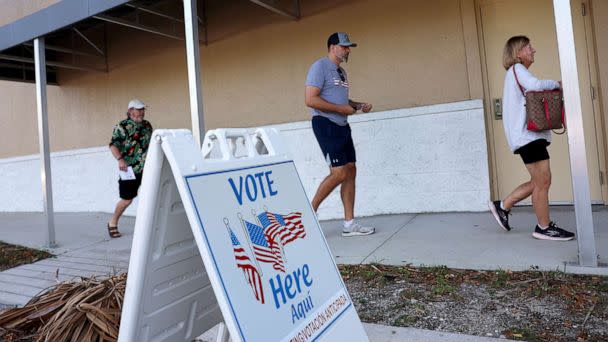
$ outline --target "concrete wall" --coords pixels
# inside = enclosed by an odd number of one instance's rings
[[[216,2],[217,8],[211,8],[209,18],[209,45],[201,47],[203,93],[206,128],[225,127],[245,127],[307,120],[309,114],[303,103],[304,80],[310,63],[326,54],[326,39],[330,32],[345,29],[360,46],[353,50],[347,69],[351,84],[351,97],[373,103],[375,111],[381,111],[480,98],[482,94],[481,76],[473,0],[393,0],[325,1],[315,0],[302,2],[303,18],[298,21],[292,21],[248,2],[238,1]],[[156,128],[190,127],[187,81],[185,63],[185,49],[182,42],[110,25],[109,42],[109,73],[62,71],[58,74],[60,87],[49,87],[50,146],[53,151],[101,146],[107,142],[113,125],[124,116],[125,107],[130,98],[137,97],[149,104],[148,118]],[[0,157],[19,156],[38,152],[33,86],[2,82],[0,88],[0,116],[3,122],[0,134],[13,143],[0,145]]]
[[[85,149],[73,150],[52,153],[51,158],[53,193],[54,207],[55,211],[71,212],[92,211],[112,212],[118,198],[118,192],[116,170],[116,161],[112,159],[107,147],[97,147]],[[37,155],[0,159],[0,172],[7,181],[0,182],[0,190],[3,195],[0,199],[0,211],[43,211],[43,200],[40,179],[40,160]]]
[[[405,213],[467,211],[485,211],[490,194],[489,175],[483,107],[481,99],[407,109],[400,109],[355,116],[350,120],[357,157],[357,194],[355,213],[364,216],[395,213]],[[309,121],[282,125],[277,127],[288,139],[291,152],[308,195],[311,199],[320,183],[327,174],[328,168],[318,147]],[[338,191],[334,192],[321,206],[318,214],[322,219],[341,217],[343,210]]]
[[[354,116],[351,121],[358,162],[356,213],[361,216],[395,213],[416,212],[484,211],[490,195],[484,117],[481,99],[407,109],[392,110]],[[94,211],[111,212],[118,198],[116,179],[116,164],[106,146],[68,151],[51,154],[55,211]],[[36,156],[0,159],[0,173],[6,181],[0,182],[0,193],[13,195],[0,197],[0,211],[41,211],[40,162]],[[320,182],[329,173],[308,120],[273,126],[279,130],[287,143],[309,198],[313,196]],[[338,189],[320,206],[319,215],[322,219],[342,217],[343,212]],[[137,202],[126,211],[131,215],[135,213]]]

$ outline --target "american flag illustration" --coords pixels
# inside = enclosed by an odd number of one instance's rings
[[[274,269],[280,271],[285,272],[285,268],[280,248],[276,242],[271,240],[268,240],[263,228],[257,225],[247,221],[244,221],[247,233],[249,234],[250,240],[253,246],[254,255],[257,261],[267,263],[271,263]]]
[[[236,262],[238,268],[242,269],[246,280],[251,287],[253,291],[255,298],[263,304],[265,303],[262,281],[261,277],[256,267],[252,264],[251,260],[242,246],[236,236],[230,228],[228,228],[233,247],[234,254]]]
[[[301,218],[302,214],[300,212],[296,212],[284,215],[269,212],[265,212],[258,215],[260,222],[264,227],[264,233],[269,240],[278,240],[284,246],[299,238],[304,238],[306,235],[305,229],[302,223]]]

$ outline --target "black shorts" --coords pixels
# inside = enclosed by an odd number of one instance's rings
[[[338,125],[326,118],[321,116],[314,116],[312,119],[312,128],[324,156],[329,165],[333,167],[342,166],[352,162],[356,162],[356,157],[353,140],[352,139],[350,125],[342,126]]]
[[[121,199],[129,200],[134,198],[137,196],[138,190],[141,184],[142,175],[136,175],[136,179],[132,180],[118,180],[119,186],[119,195]]]
[[[531,164],[539,161],[546,160],[550,159],[548,152],[547,147],[550,143],[544,139],[540,139],[531,142],[515,150],[514,154],[519,154],[525,164]]]

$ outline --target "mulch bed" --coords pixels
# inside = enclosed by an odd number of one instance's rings
[[[23,264],[28,264],[47,258],[54,256],[48,252],[10,244],[0,241],[0,272]]]
[[[396,267],[373,264],[362,266],[343,266],[339,267],[359,315],[364,322],[436,330],[473,335],[531,341],[608,341],[608,277],[573,275],[560,272],[544,272],[532,270],[526,272],[461,270],[442,267],[417,268],[408,266]]]
[[[460,270],[437,267],[387,266],[373,263],[372,265],[344,265],[339,267],[359,315],[364,322],[395,326],[410,327],[516,340],[537,341],[608,341],[608,277],[575,275],[534,270],[525,272]],[[34,298],[22,308],[0,310],[0,341],[52,341],[67,340],[76,336],[78,341],[116,341],[126,280],[126,273],[103,280],[89,278],[76,282],[58,284]],[[50,257],[49,253],[7,244],[0,242],[0,270]]]

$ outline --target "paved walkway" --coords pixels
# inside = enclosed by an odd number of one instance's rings
[[[23,305],[38,293],[58,282],[75,279],[79,277],[106,276],[127,271],[131,247],[134,218],[126,217],[122,220],[125,227],[125,238],[110,240],[103,228],[110,215],[97,213],[58,213],[55,217],[57,248],[51,249],[45,248],[47,232],[45,217],[39,213],[1,213],[0,241],[36,248],[44,248],[58,257],[45,259],[32,264],[24,265],[0,272],[0,304]]]
[[[362,221],[377,226],[377,233],[368,237],[351,240],[343,238],[339,235],[341,221],[323,222],[323,227],[331,249],[338,263],[347,264],[370,263],[374,262],[393,265],[412,264],[417,266],[426,265],[445,265],[452,268],[479,269],[494,269],[527,270],[533,267],[544,270],[558,270],[574,273],[593,273],[608,274],[608,269],[583,269],[566,265],[570,263],[577,263],[578,248],[576,240],[564,242],[537,240],[531,236],[536,219],[531,207],[515,208],[509,222],[514,229],[507,233],[499,227],[489,213],[451,213],[390,215],[367,218]],[[598,207],[593,211],[596,236],[597,253],[602,263],[608,263],[608,208]],[[572,207],[552,207],[552,218],[564,227],[575,227],[575,216]]]
[[[363,222],[377,227],[377,233],[371,236],[346,238],[340,237],[341,221],[321,222],[328,242],[337,262],[342,264],[379,263],[396,265],[411,264],[418,266],[445,265],[452,268],[526,270],[532,267],[545,270],[560,270],[573,273],[608,274],[608,207],[594,207],[594,217],[597,251],[602,268],[583,268],[575,266],[577,259],[577,241],[555,242],[534,240],[531,236],[532,228],[535,218],[531,208],[515,208],[511,219],[513,230],[507,233],[498,227],[489,213],[456,213],[388,215],[364,218]],[[49,250],[58,257],[0,272],[0,304],[22,305],[41,291],[59,281],[69,280],[82,276],[104,276],[127,271],[133,233],[134,217],[125,217],[121,222],[123,238],[109,240],[105,226],[110,215],[102,213],[59,213],[55,215],[57,248]],[[0,213],[0,241],[37,248],[44,247],[46,239],[45,217],[39,213]],[[447,333],[366,325],[371,340],[382,341],[432,340],[441,341],[476,341],[480,338],[460,335],[459,340]],[[575,217],[572,207],[553,207],[552,216],[563,227],[574,227]],[[418,337],[417,333],[428,334],[426,338]]]

